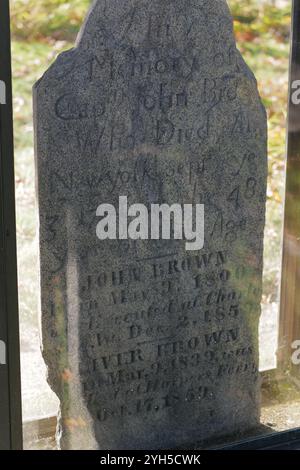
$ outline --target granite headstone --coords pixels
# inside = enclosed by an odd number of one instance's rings
[[[226,0],[98,0],[93,4],[74,48],[61,54],[34,87],[34,104],[40,232],[42,347],[50,384],[61,403],[58,437],[61,448],[78,449],[151,449],[193,445],[198,442],[246,431],[260,423],[260,401],[258,363],[258,329],[261,295],[267,171],[267,129],[266,114],[258,94],[256,80],[236,48],[232,20]],[[185,240],[99,240],[96,235],[98,205],[106,203],[118,207],[120,196],[128,197],[128,204],[205,204],[205,240],[203,250],[186,251]]]

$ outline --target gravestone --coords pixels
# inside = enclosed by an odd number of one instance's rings
[[[99,0],[94,3],[78,38],[75,48],[60,55],[34,88],[37,181],[39,201],[43,355],[48,368],[48,379],[61,404],[58,437],[61,448],[82,449],[151,449],[187,446],[246,431],[258,425],[260,416],[258,360],[258,328],[262,287],[262,267],[267,171],[267,137],[266,114],[258,94],[256,80],[236,48],[230,12],[224,0],[109,0]],[[185,240],[99,240],[96,235],[98,205],[106,203],[118,207],[120,196],[128,197],[128,204],[205,204],[205,242],[202,250],[186,251]]]

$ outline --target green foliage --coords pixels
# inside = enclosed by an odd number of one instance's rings
[[[11,15],[12,33],[15,38],[33,40],[51,37],[55,39],[72,39],[78,30],[82,21],[82,19],[90,4],[90,0],[74,0],[70,1],[60,0],[12,0],[11,5]]]
[[[290,2],[286,2],[286,5],[278,7],[276,0],[263,1],[253,0],[244,1],[238,0],[228,0],[229,5],[236,23],[236,29],[237,33],[244,33],[249,36],[257,37],[258,35],[271,34],[282,39],[286,39],[289,37],[290,23]]]

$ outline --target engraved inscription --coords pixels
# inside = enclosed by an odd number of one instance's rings
[[[38,193],[39,201],[43,354],[48,367],[49,383],[60,399],[61,409],[59,441],[62,449],[109,449],[164,448],[179,446],[245,431],[259,423],[258,327],[262,286],[262,257],[267,169],[266,134],[266,115],[260,100],[255,79],[236,48],[230,14],[225,0],[169,1],[97,0],[94,4],[74,48],[60,55],[34,88]],[[126,196],[129,204],[205,204],[205,241],[203,250],[187,253],[184,240],[99,240],[96,236],[98,204],[118,205],[119,196]]]

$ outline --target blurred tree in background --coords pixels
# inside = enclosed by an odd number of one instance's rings
[[[11,10],[12,32],[14,37],[18,39],[25,39],[30,41],[37,40],[43,40],[47,38],[57,39],[72,40],[74,36],[77,32],[82,22],[82,20],[91,2],[90,0],[74,0],[70,1],[62,0],[11,0],[12,7]]]
[[[14,102],[15,130],[18,243],[20,277],[21,320],[27,322],[36,316],[37,279],[35,262],[37,250],[35,238],[36,225],[35,204],[32,110],[32,85],[43,73],[58,53],[73,46],[74,40],[91,0],[11,0],[11,11],[13,46]],[[285,138],[285,125],[286,119],[290,22],[291,2],[287,0],[228,0],[234,19],[235,30],[238,46],[257,78],[261,94],[268,113],[269,123],[269,176],[267,221],[265,251],[265,272],[264,303],[276,302],[280,275],[280,249],[284,184]]]

